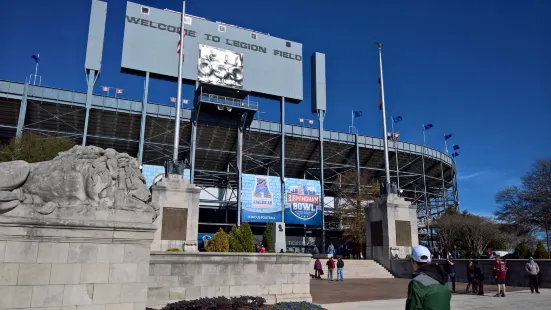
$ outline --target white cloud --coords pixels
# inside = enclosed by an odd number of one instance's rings
[[[486,173],[486,171],[478,171],[480,172],[476,172],[471,174],[462,175],[464,174],[459,174],[457,178],[459,179],[457,180],[468,180],[477,177]]]

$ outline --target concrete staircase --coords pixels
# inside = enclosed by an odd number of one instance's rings
[[[348,259],[344,261],[344,279],[363,279],[386,278],[394,278],[394,276],[386,269],[384,267],[373,260],[352,260]]]

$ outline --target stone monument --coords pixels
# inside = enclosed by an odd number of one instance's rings
[[[274,245],[274,249],[276,253],[280,253],[281,251],[286,252],[286,240],[285,223],[283,222],[275,222],[274,225],[272,232],[272,238]]]
[[[137,161],[127,154],[91,146],[75,146],[70,151],[60,153],[51,161],[30,164],[24,161],[0,163],[0,309],[93,309],[145,309],[147,298],[150,252],[155,227],[152,223],[159,213],[150,203],[151,195],[139,170]]]
[[[159,216],[154,223],[157,227],[151,249],[153,251],[165,251],[170,248],[177,248],[186,252],[198,252],[198,246],[199,201],[200,197],[200,189],[187,181],[180,175],[171,175],[163,178],[151,187],[152,195],[152,203],[159,211]]]
[[[418,244],[417,217],[417,207],[394,193],[386,193],[374,201],[369,203],[365,210],[366,216],[366,254],[368,259],[374,259],[388,269],[391,269],[390,259],[404,258],[411,253],[411,247]]]

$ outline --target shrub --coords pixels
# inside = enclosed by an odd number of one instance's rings
[[[549,254],[542,242],[540,242],[542,241],[538,242],[536,249],[534,253],[534,258],[537,259],[549,259]]]
[[[229,251],[232,252],[244,252],[243,247],[240,240],[240,233],[239,229],[235,226],[233,226],[229,235]]]
[[[272,235],[273,233],[273,228],[274,224],[272,223],[267,223],[264,231],[263,236],[262,244],[266,249],[267,252],[274,252],[274,247]]]
[[[203,298],[197,300],[185,301],[179,301],[165,306],[162,310],[236,310],[245,309],[258,310],[263,308],[266,302],[264,298],[248,296],[242,296],[240,297],[233,297],[229,299],[225,297]],[[307,310],[311,308],[303,308]]]
[[[256,248],[254,239],[254,235],[251,230],[249,224],[245,222],[246,223],[242,223],[241,227],[239,229],[240,240],[243,248],[243,252],[256,252]]]
[[[178,248],[169,248],[165,251],[170,252],[180,252],[182,251]]]
[[[209,252],[228,252],[230,247],[229,243],[228,236],[222,228],[220,228],[218,232],[214,235],[208,243],[207,250]]]
[[[322,307],[311,303],[305,302],[281,302],[283,303],[278,303],[275,305],[269,308],[269,309],[274,310],[326,310]]]

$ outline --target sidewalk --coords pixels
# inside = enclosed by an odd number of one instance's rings
[[[323,279],[312,279],[310,282],[310,290],[314,303],[321,304],[326,304],[350,302],[398,299],[403,299],[407,297],[407,289],[410,279],[405,279],[393,278],[391,279],[354,279],[346,280],[342,282],[330,281]],[[496,290],[496,285],[485,285],[485,294],[488,296],[495,294]],[[466,284],[462,283],[458,283],[456,288],[458,293],[453,296],[461,296],[465,293]],[[511,287],[507,287],[507,292],[522,291],[527,288]],[[473,295],[464,295],[473,298]]]
[[[506,310],[516,310],[520,309],[533,310],[546,310],[550,309],[551,299],[551,290],[547,289],[542,289],[540,294],[531,294],[530,291],[519,291],[510,293],[504,298],[491,297],[489,293],[484,296],[477,296],[462,294],[452,296],[451,304],[451,308],[455,310],[465,310],[480,309],[489,310],[493,309]],[[393,299],[391,300],[382,300],[325,304],[321,305],[328,310],[346,310],[369,309],[387,310],[404,309],[406,299]]]

